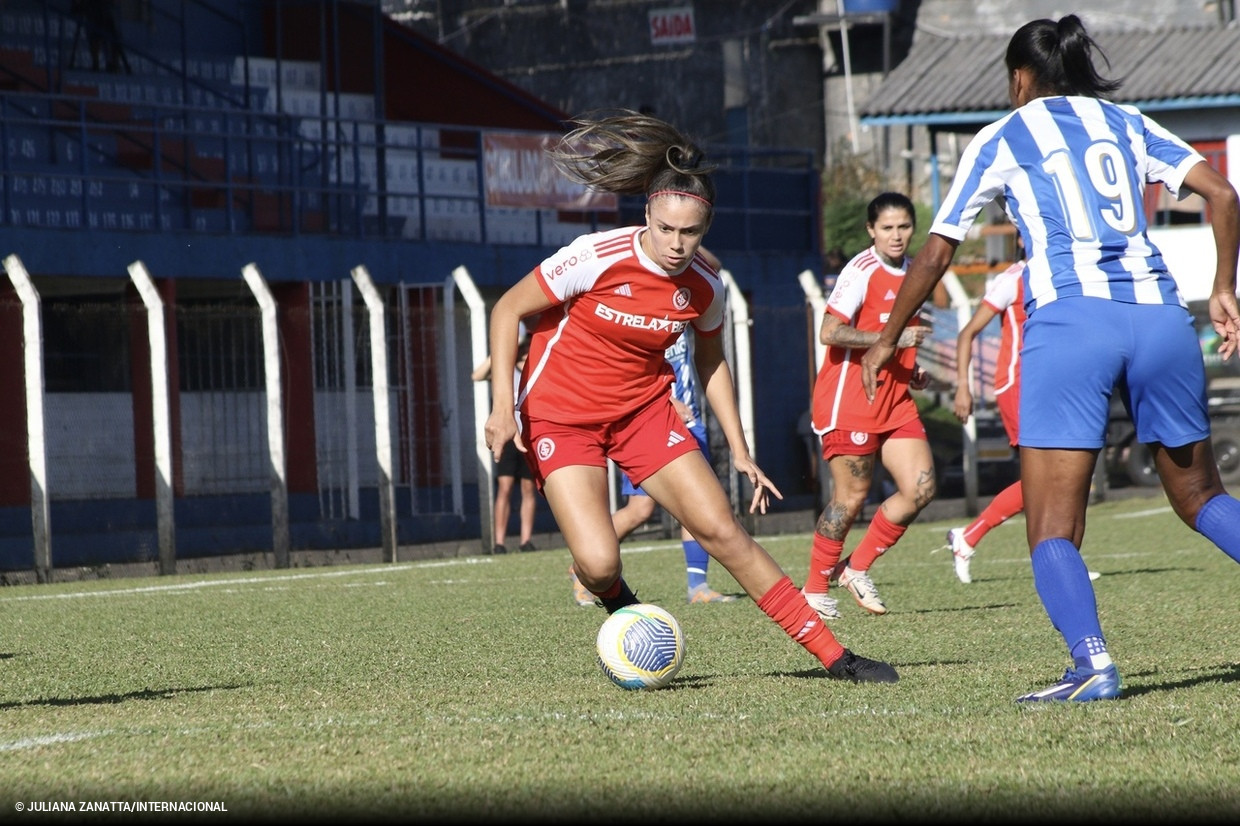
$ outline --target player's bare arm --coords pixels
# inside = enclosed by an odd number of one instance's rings
[[[1185,188],[1202,196],[1210,207],[1212,230],[1216,247],[1216,272],[1209,304],[1209,312],[1212,325],[1222,340],[1217,351],[1225,361],[1240,347],[1240,310],[1237,305],[1236,292],[1237,268],[1237,251],[1240,246],[1240,198],[1226,177],[1202,160],[1190,169],[1183,182]]]
[[[878,341],[879,333],[872,331],[862,331],[846,323],[838,317],[828,313],[825,317],[820,332],[820,340],[824,345],[848,348],[868,348]],[[898,347],[909,347],[918,346],[931,331],[928,326],[907,327],[902,331],[897,344]]]
[[[531,272],[524,277],[498,300],[491,312],[490,330],[492,409],[484,428],[485,443],[498,463],[505,444],[512,439],[523,453],[526,449],[517,431],[514,413],[514,395],[513,378],[516,362],[521,319],[540,313],[551,305],[539,284],[537,272]]]
[[[878,338],[861,358],[861,379],[867,398],[873,401],[878,372],[892,357],[909,321],[929,297],[950,264],[958,243],[941,235],[931,233],[908,268],[887,321]]]
[[[974,401],[970,388],[970,378],[969,371],[974,341],[981,332],[997,314],[987,303],[981,303],[974,314],[958,334],[956,348],[957,388],[954,401],[953,412],[962,423],[967,422],[972,413]]]

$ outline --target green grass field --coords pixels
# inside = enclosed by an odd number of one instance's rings
[[[1104,629],[1126,685],[1119,701],[1050,707],[1017,707],[1014,697],[1055,681],[1068,664],[1066,651],[1035,597],[1020,518],[993,531],[975,556],[973,585],[957,583],[947,552],[933,553],[948,523],[918,523],[872,572],[891,613],[868,616],[845,595],[833,630],[854,651],[893,662],[902,674],[897,685],[853,685],[832,680],[749,601],[686,606],[679,543],[625,544],[626,574],[642,599],[672,609],[687,635],[687,661],[670,688],[653,692],[623,692],[603,677],[593,658],[602,609],[577,607],[570,598],[567,550],[392,564],[14,586],[0,591],[0,819],[14,823],[118,817],[46,811],[84,802],[212,802],[228,809],[163,819],[390,819],[463,822],[896,821],[1240,822],[1240,617],[1236,609],[1237,565],[1176,520],[1161,498],[1102,503],[1092,507],[1084,557],[1103,576],[1096,584]],[[762,540],[797,582],[804,580],[810,538],[806,534]],[[718,590],[740,591],[717,563],[709,577]]]

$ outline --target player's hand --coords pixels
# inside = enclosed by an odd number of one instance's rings
[[[867,349],[861,360],[861,377],[863,388],[870,403],[874,400],[876,389],[882,380],[877,377],[880,369],[889,361],[896,348],[889,344],[876,343]]]
[[[695,424],[695,418],[690,408],[678,399],[672,398],[671,402],[674,409],[679,418],[688,426]]]
[[[897,346],[903,348],[919,346],[932,332],[930,327],[925,325],[916,325],[918,326],[907,327],[903,329],[897,342]]]
[[[769,496],[773,494],[777,499],[783,499],[782,494],[770,480],[749,457],[741,460],[734,459],[734,464],[738,473],[746,474],[754,488],[754,495],[749,509],[750,513],[758,512],[765,515],[770,502]]]
[[[1237,300],[1234,292],[1220,292],[1212,293],[1209,302],[1209,314],[1213,328],[1221,339],[1218,349],[1219,356],[1225,361],[1235,352],[1240,344],[1240,311],[1237,307]]]
[[[930,374],[918,365],[915,366],[909,385],[910,389],[919,391],[927,388],[930,383]]]
[[[962,385],[957,388],[954,400],[953,412],[962,424],[967,422],[972,413],[974,399],[968,387]]]
[[[509,441],[513,441],[522,453],[526,452],[526,448],[517,430],[515,418],[511,410],[502,410],[493,409],[484,426],[484,440],[487,447],[491,451],[495,461],[499,461],[505,445]]]

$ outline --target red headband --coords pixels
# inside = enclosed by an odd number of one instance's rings
[[[652,200],[658,196],[667,195],[673,195],[694,199],[710,206],[714,206],[710,201],[700,196],[688,192],[677,190],[661,190],[650,194],[647,200]]]

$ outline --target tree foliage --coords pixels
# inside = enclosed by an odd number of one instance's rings
[[[885,191],[904,191],[902,186],[892,181],[880,170],[845,148],[836,151],[832,164],[822,174],[823,248],[829,250],[838,246],[844,251],[846,260],[872,244],[866,228],[866,209],[872,198]],[[915,252],[924,240],[932,217],[931,208],[914,200],[916,228],[911,244],[910,253]]]

